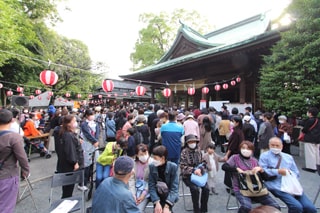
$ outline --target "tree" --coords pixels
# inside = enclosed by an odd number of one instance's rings
[[[170,14],[162,12],[158,15],[151,13],[140,14],[139,21],[145,23],[147,26],[139,31],[139,38],[136,42],[135,47],[135,51],[131,54],[130,58],[134,65],[134,70],[136,70],[155,64],[164,54],[170,47],[176,36],[177,30],[180,26],[179,21],[180,20],[196,30],[201,33],[213,29],[208,23],[208,21],[201,18],[198,12],[194,11],[189,12],[183,9],[177,9]]]
[[[294,21],[286,32],[281,33],[281,39],[277,44],[272,47],[272,54],[268,56],[264,56],[264,64],[261,68],[260,72],[261,76],[259,88],[259,94],[264,107],[269,110],[273,109],[282,111],[290,115],[299,115],[304,114],[309,106],[320,106],[320,74],[319,76],[320,67],[320,1],[316,0],[293,0],[292,4],[287,8],[287,12],[292,16]]]

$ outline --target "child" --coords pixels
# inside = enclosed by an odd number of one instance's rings
[[[213,194],[218,195],[218,194],[215,189],[216,178],[218,170],[219,167],[218,162],[221,162],[223,158],[215,153],[215,144],[213,143],[209,143],[206,149],[206,153],[204,155],[203,160],[207,163],[208,173],[208,181],[207,181],[211,196]]]

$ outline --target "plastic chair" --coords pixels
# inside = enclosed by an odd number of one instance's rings
[[[77,197],[75,196],[67,198],[57,200],[53,202],[53,192],[54,188],[68,185],[77,184],[83,184],[84,182],[84,170],[77,170],[79,171],[64,173],[57,173],[53,175],[51,185],[51,189],[49,201],[50,205],[49,213],[50,212],[57,208],[60,204],[64,204],[69,201],[77,201],[77,202],[69,212],[72,212],[80,210],[82,212],[86,211],[85,210],[85,197],[84,199],[85,192],[81,190],[81,197]]]

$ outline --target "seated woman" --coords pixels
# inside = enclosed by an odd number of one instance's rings
[[[150,170],[149,179],[149,186],[150,198],[154,205],[154,212],[156,213],[160,212],[164,213],[168,213],[172,211],[172,208],[177,201],[178,201],[179,195],[178,187],[179,183],[178,176],[178,168],[176,164],[169,161],[167,161],[168,152],[165,146],[161,145],[154,148],[152,153],[153,155],[153,163],[149,165],[149,172]]]
[[[110,173],[111,166],[116,159],[123,154],[123,150],[127,148],[127,141],[122,137],[121,139],[116,142],[108,142],[104,150],[100,155],[97,160],[96,167],[96,187],[97,189],[99,185],[105,178],[109,177]]]
[[[262,178],[263,179],[267,179],[268,175],[264,171],[259,165],[257,160],[252,156],[254,151],[254,146],[252,142],[248,141],[243,141],[239,146],[240,153],[233,155],[229,158],[227,162],[222,165],[222,170],[232,172],[232,185],[234,193],[236,197],[240,204],[239,213],[249,213],[252,208],[252,201],[265,205],[272,206],[280,210],[280,206],[269,194],[256,197],[249,197],[245,196],[240,193],[239,184],[237,173],[244,173],[244,171],[251,170],[253,174],[259,172]]]
[[[190,189],[193,205],[193,210],[195,213],[206,212],[208,211],[209,188],[207,182],[201,189],[201,198],[200,200],[201,206],[199,206],[199,199],[200,189],[198,186],[191,182],[191,174],[193,173],[200,176],[203,174],[205,168],[204,167],[196,169],[196,167],[203,162],[202,154],[198,146],[199,139],[194,135],[190,134],[185,137],[185,146],[181,153],[181,160],[180,165],[182,177],[183,181]]]
[[[149,165],[152,161],[152,160],[149,155],[148,148],[148,146],[144,144],[140,144],[136,146],[135,154],[136,152],[136,158],[134,166],[134,171],[135,171],[134,175],[132,175],[129,181],[129,188],[130,190],[133,194],[136,199],[136,205],[137,203],[139,209],[141,213],[145,212],[145,208],[147,204],[149,201],[150,196],[148,187],[149,173]]]

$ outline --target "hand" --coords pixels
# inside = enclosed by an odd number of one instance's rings
[[[244,173],[244,171],[242,169],[238,168],[236,168],[238,173]]]
[[[279,169],[278,168],[278,173],[283,176],[286,176],[286,173],[287,169],[283,168]]]
[[[259,172],[263,172],[263,169],[261,167],[257,166],[258,167],[254,167],[252,170],[253,174],[255,174]]]
[[[92,145],[96,148],[99,146],[99,142],[96,142]]]
[[[79,139],[80,144],[83,144],[84,140],[83,142],[83,139]]]
[[[222,161],[226,162],[228,160],[228,156],[226,154],[222,159]]]
[[[146,195],[145,195],[142,193],[140,197],[136,200],[137,205],[141,203],[145,198]]]
[[[163,209],[163,213],[170,213],[170,211],[171,213],[170,208],[164,207]]]
[[[75,171],[79,169],[79,164],[77,162],[74,166],[74,171]]]
[[[158,201],[155,206],[154,211],[154,213],[162,213],[162,208],[159,201]]]
[[[198,176],[202,176],[201,169],[196,169],[194,172],[194,174]]]

